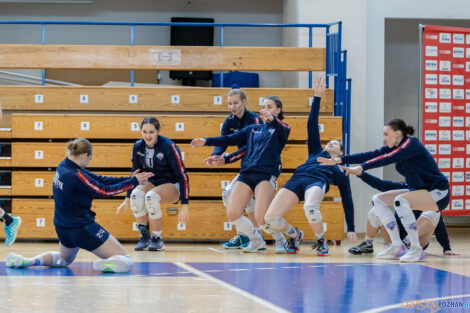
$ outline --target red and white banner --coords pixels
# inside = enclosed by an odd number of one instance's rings
[[[436,160],[440,170],[448,177],[450,184],[451,200],[448,209],[443,211],[443,216],[462,215],[470,215],[470,28],[464,28],[426,25],[423,30],[422,39],[422,135],[423,143]]]

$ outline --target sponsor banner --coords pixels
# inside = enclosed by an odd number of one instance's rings
[[[450,71],[451,71],[451,61],[443,60],[441,61],[439,61],[439,70],[443,72]]]
[[[436,150],[436,146],[438,145],[434,144],[426,144],[425,147],[431,154],[431,155],[435,155],[437,151]]]
[[[453,133],[452,139],[454,140],[452,141],[464,141],[465,139],[465,131],[463,130],[455,130],[451,133]]]
[[[439,155],[450,155],[451,153],[451,145],[449,144],[440,144],[439,147]]]
[[[464,200],[462,199],[455,199],[457,200],[452,200],[451,203],[451,210],[463,210],[463,206]]]
[[[440,116],[439,119],[439,127],[450,127],[451,125],[451,117],[449,116]]]
[[[437,102],[425,102],[425,112],[428,113],[437,113]]]
[[[452,196],[464,196],[465,194],[465,186],[461,185],[455,185],[453,186],[452,187]]]
[[[441,168],[451,168],[451,159],[449,158],[439,158],[438,161],[438,167]]]
[[[462,116],[454,116],[453,119],[453,127],[464,127],[464,117]]]
[[[452,104],[449,102],[440,102],[439,107],[439,112],[442,113],[451,113],[452,111]]]
[[[464,172],[452,172],[452,182],[464,182],[465,177]]]
[[[425,70],[428,71],[437,71],[438,69],[438,61],[436,60],[427,59],[429,60],[425,60]],[[450,63],[449,65],[449,72],[450,70]],[[451,62],[449,61],[448,61],[449,63]],[[441,70],[442,72],[442,69]]]
[[[439,140],[442,141],[450,141],[451,139],[451,131],[449,130],[439,130]]]
[[[452,168],[464,168],[465,163],[464,158],[453,158],[452,162],[453,164]]]

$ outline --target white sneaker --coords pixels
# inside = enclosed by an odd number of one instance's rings
[[[94,270],[108,273],[120,273],[129,272],[131,268],[131,264],[120,258],[111,257],[107,259],[100,259],[93,262],[93,268]]]
[[[376,258],[379,259],[393,260],[398,259],[405,254],[406,250],[405,244],[401,244],[400,246],[389,245],[388,248],[381,252],[376,255]]]
[[[261,238],[254,238],[252,241],[251,239],[247,247],[243,248],[243,252],[248,253],[253,253],[259,250],[266,250],[266,245],[265,241],[260,239]]]
[[[275,253],[278,254],[286,254],[287,252],[286,246],[287,240],[283,237],[280,239],[275,241]]]
[[[14,253],[10,253],[6,258],[6,264],[5,264],[7,268],[12,268],[16,267],[18,268],[25,267],[26,263],[27,265],[27,260],[22,256]]]
[[[416,262],[423,261],[426,255],[423,251],[422,247],[415,246],[411,246],[405,254],[399,258],[400,262]]]

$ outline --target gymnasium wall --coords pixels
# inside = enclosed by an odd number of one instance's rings
[[[239,0],[235,1],[201,0],[167,0],[149,1],[137,0],[133,1],[125,0],[97,0],[92,4],[0,4],[0,20],[40,20],[83,21],[113,21],[120,22],[124,21],[147,22],[170,22],[171,17],[213,17],[216,23],[282,23],[282,0]],[[126,26],[121,27],[111,26],[100,27],[90,26],[47,26],[46,44],[119,44],[126,45],[130,43],[130,27]],[[247,28],[225,28],[224,33],[224,44],[231,46],[282,46],[282,30],[278,28]],[[41,43],[41,26],[37,25],[25,26],[11,25],[0,25],[0,43]],[[170,27],[136,27],[135,45],[170,45]],[[260,72],[260,87],[283,87],[282,77],[280,72]],[[156,75],[148,77],[149,73],[136,73],[136,81],[148,82],[156,80]],[[161,71],[161,78],[160,83],[168,85],[179,84],[179,81],[169,80],[168,71]],[[115,75],[116,80],[129,79],[128,71]],[[215,28],[214,33],[214,45],[219,44],[219,29]],[[28,71],[27,73],[40,77],[40,71]],[[54,78],[65,77],[55,73]],[[0,85],[4,83],[0,76]],[[76,75],[85,75],[80,73]]]

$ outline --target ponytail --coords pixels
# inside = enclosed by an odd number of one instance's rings
[[[394,131],[397,131],[398,130],[402,132],[403,136],[413,135],[415,131],[414,127],[410,125],[406,125],[406,123],[401,119],[391,119],[393,120],[389,121],[387,125],[391,127]]]

